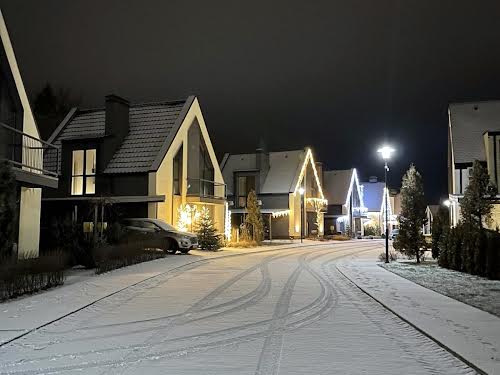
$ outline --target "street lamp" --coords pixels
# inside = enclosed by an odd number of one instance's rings
[[[303,239],[304,233],[303,228],[304,214],[303,209],[304,211],[304,197],[305,189],[302,187],[301,186],[298,190],[301,198],[301,225],[300,223],[301,229],[301,243],[303,243]]]
[[[390,160],[391,155],[395,150],[391,147],[386,145],[376,151],[380,153],[385,164],[384,166],[385,186],[384,192],[385,208],[385,236],[386,254],[386,258],[385,263],[389,263],[389,230],[388,223],[389,225],[388,214],[388,195],[387,172],[389,171],[388,162],[389,158]]]

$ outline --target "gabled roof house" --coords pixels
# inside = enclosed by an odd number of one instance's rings
[[[17,251],[19,257],[32,256],[38,256],[39,249],[41,202],[42,190],[58,187],[58,174],[50,170],[44,163],[44,155],[49,151],[56,160],[59,156],[58,148],[42,140],[33,115],[25,88],[21,76],[3,16],[0,10],[0,36],[1,40],[0,53],[0,160],[6,160],[10,165],[14,173],[16,181],[16,189],[11,193],[15,195],[17,213],[16,217],[14,238],[10,239],[14,244],[13,248]],[[0,237],[6,234],[0,232]]]
[[[487,168],[491,182],[498,187],[500,182],[500,101],[484,101],[482,102],[454,103],[449,105],[448,113],[449,117],[448,136],[448,186],[450,205],[451,224],[456,225],[460,219],[460,202],[468,185],[473,163],[477,159]],[[500,224],[500,197],[497,192],[497,197],[492,200],[494,206],[491,225],[493,229]]]
[[[323,193],[321,163],[315,163],[311,148],[300,150],[269,152],[259,149],[254,153],[240,154],[226,154],[221,163],[222,174],[227,185],[228,202],[231,213],[231,221],[234,233],[238,234],[238,228],[243,221],[246,210],[246,202],[248,194],[251,190],[255,191],[261,203],[261,211],[265,219],[268,238],[294,238],[314,232],[323,233],[323,226],[318,227],[314,225],[315,213],[313,206],[315,202],[325,202],[325,197]],[[304,205],[303,216],[301,212],[301,204]],[[305,191],[300,195],[301,188]]]
[[[398,225],[396,216],[394,213],[394,207],[393,207],[395,200],[390,196],[389,192],[385,187],[385,183],[378,181],[377,177],[371,176],[367,182],[363,182],[361,186],[362,195],[366,213],[368,220],[364,220],[364,225],[374,226],[379,228],[381,234],[385,233],[385,215],[387,205],[387,210],[389,222],[389,232]]]
[[[324,217],[325,224],[324,225],[326,234],[334,234],[339,232],[344,234],[348,232],[353,236],[357,234],[363,235],[363,231],[362,218],[366,215],[359,181],[356,169],[354,169],[324,171],[323,176],[323,183],[325,196],[328,201],[328,207]]]
[[[87,230],[95,230],[96,217],[106,216],[103,221],[111,220],[112,213],[105,210],[105,206],[113,207],[113,214],[125,217],[144,217],[161,219],[177,227],[181,211],[187,205],[208,207],[219,231],[224,233],[225,217],[225,186],[197,97],[191,96],[185,100],[135,104],[115,95],[107,95],[104,108],[87,110],[72,109],[49,139],[62,150],[62,156],[59,161],[47,156],[46,161],[51,168],[61,174],[59,188],[44,195],[44,204],[48,207],[47,212],[65,216],[69,215],[78,222],[82,222]]]

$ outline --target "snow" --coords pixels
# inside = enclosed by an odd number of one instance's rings
[[[423,287],[384,269],[377,264],[378,252],[372,252],[344,259],[338,264],[338,269],[363,290],[375,299],[469,362],[489,374],[500,374],[500,319],[493,315]]]
[[[362,292],[337,270],[337,265],[344,257],[377,248],[380,253],[381,242],[376,241],[340,242],[288,247],[281,246],[265,251],[243,249],[239,252],[192,254],[202,261],[188,263],[188,257],[178,256],[142,264],[73,283],[59,290],[72,305],[79,296],[91,296],[92,283],[101,291],[107,283],[114,284],[106,290],[128,287],[70,315],[3,346],[0,351],[0,374],[68,374],[76,372],[92,374],[329,374],[333,372],[344,374],[430,374],[474,374],[473,370]],[[34,311],[39,316],[54,316],[53,309],[62,312],[62,307],[42,302],[38,296],[6,304],[18,308],[20,322],[33,326]],[[38,300],[31,312],[21,311],[16,303],[29,304],[32,299]],[[0,318],[0,328],[7,328],[14,320],[2,314]],[[78,286],[86,287],[86,293],[78,293]],[[49,292],[42,295],[52,301],[54,297]]]
[[[426,262],[420,265],[415,264],[415,262],[407,262],[400,261],[387,264],[381,264],[381,266],[403,277],[423,286],[467,304],[500,317],[500,280],[493,280],[439,267],[436,262]]]

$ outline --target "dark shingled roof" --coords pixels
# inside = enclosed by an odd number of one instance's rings
[[[180,101],[130,105],[129,120],[129,132],[104,171],[104,173],[123,173],[146,172],[150,171],[164,144],[171,139],[171,133],[177,130],[175,124],[188,100]],[[61,146],[61,141],[71,139],[82,139],[102,137],[105,135],[105,109],[95,109],[91,110],[77,111],[73,117],[60,129],[58,134],[54,137],[53,142],[56,146]],[[49,170],[55,170],[55,159],[49,157],[44,161]],[[59,162],[59,173],[61,167]]]
[[[323,187],[324,193],[329,205],[343,205],[346,201],[354,169],[349,169],[347,170],[341,170],[323,171]]]

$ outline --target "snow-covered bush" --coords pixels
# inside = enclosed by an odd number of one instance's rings
[[[397,252],[393,251],[389,251],[389,260],[390,262],[395,261],[398,259],[398,255]],[[378,257],[380,262],[385,262],[386,258],[386,254],[385,251],[381,253],[380,253]]]

